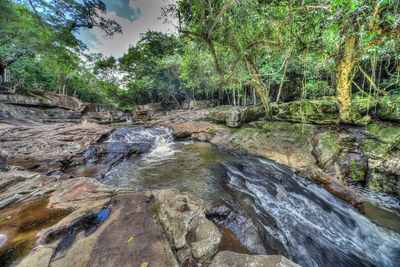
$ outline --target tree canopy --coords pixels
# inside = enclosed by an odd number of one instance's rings
[[[266,110],[267,116],[271,116],[271,103],[326,97],[335,99],[339,105],[341,123],[351,123],[360,116],[352,107],[352,98],[360,95],[372,99],[379,97],[388,99],[400,93],[400,2],[393,0],[323,0],[279,1],[257,0],[179,0],[163,8],[163,18],[168,23],[175,24],[177,33],[172,34],[150,31],[142,33],[139,43],[132,45],[121,58],[105,57],[99,54],[81,59],[85,46],[74,34],[81,28],[100,27],[106,36],[121,33],[121,28],[116,22],[105,18],[106,6],[102,1],[54,0],[48,1],[38,0],[16,1],[5,0],[0,3],[0,71],[8,68],[28,86],[37,86],[82,97],[89,101],[107,102],[126,108],[151,102],[161,102],[167,105],[180,107],[186,100],[210,100],[216,103],[233,105],[262,104]]]

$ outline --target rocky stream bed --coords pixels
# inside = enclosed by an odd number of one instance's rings
[[[356,126],[323,125],[280,121],[264,121],[258,108],[209,108],[155,112],[138,127],[127,124],[114,127],[90,123],[90,112],[85,105],[60,104],[54,95],[52,102],[23,97],[9,97],[0,104],[2,120],[0,127],[0,266],[298,266],[395,266],[400,260],[400,203],[397,197],[400,191],[400,126],[395,122]],[[61,108],[63,115],[56,122],[42,119]],[[113,118],[109,111],[98,111],[97,122],[115,121],[101,117]],[[77,112],[77,120],[69,124],[65,113]],[[377,194],[365,187],[392,194]],[[35,113],[23,114],[34,107]]]

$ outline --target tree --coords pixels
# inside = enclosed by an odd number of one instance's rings
[[[83,27],[90,28],[97,27],[101,28],[106,35],[110,36],[116,33],[121,33],[121,27],[116,22],[105,17],[106,7],[102,1],[98,0],[87,0],[83,1],[69,0],[63,1],[53,0],[49,1],[37,0],[29,0],[28,2],[30,9],[23,5],[6,0],[1,3],[2,9],[7,10],[7,15],[0,17],[0,75],[3,75],[5,68],[9,66],[25,55],[35,55],[43,53],[44,51],[58,53],[67,49],[80,49],[86,46],[76,38],[74,34],[78,29]]]
[[[237,86],[246,85],[255,88],[263,103],[268,117],[270,113],[270,94],[269,77],[279,74],[287,65],[287,60],[291,56],[293,49],[298,50],[302,49],[304,43],[310,43],[314,41],[308,32],[312,30],[307,21],[323,17],[326,12],[330,12],[328,7],[321,5],[315,5],[314,1],[284,1],[274,2],[262,0],[229,0],[225,1],[199,0],[197,1],[178,1],[177,7],[170,6],[166,10],[166,14],[174,13],[178,21],[178,29],[180,33],[197,39],[206,44],[213,58],[215,69],[219,76],[221,86]],[[262,73],[263,68],[273,56],[277,56],[281,54],[286,54],[280,68],[270,73]],[[309,41],[304,36],[311,38]]]
[[[398,22],[400,19],[400,14],[395,12],[395,1],[383,0],[357,1],[354,0],[350,1],[335,1],[333,8],[336,9],[335,15],[336,15],[340,37],[336,58],[336,78],[337,98],[340,110],[340,118],[343,123],[353,123],[357,115],[355,111],[351,109],[351,104],[352,82],[357,65],[363,57],[385,43],[399,41],[400,37],[400,25]]]

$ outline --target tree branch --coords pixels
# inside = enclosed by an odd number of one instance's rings
[[[207,37],[210,38],[213,31],[215,27],[218,23],[225,12],[233,2],[237,1],[235,0],[231,0],[226,4],[225,4],[217,16],[213,24],[209,30]]]

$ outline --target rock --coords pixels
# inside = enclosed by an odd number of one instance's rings
[[[240,119],[241,123],[247,123],[258,120],[260,118],[265,116],[266,115],[264,107],[256,106],[253,106],[249,107],[244,107],[240,109],[241,114],[240,115]]]
[[[170,190],[154,191],[153,193],[156,203],[159,207],[158,218],[163,225],[172,242],[174,247],[178,252],[179,257],[181,260],[190,256],[189,251],[190,247],[194,257],[198,259],[202,259],[213,256],[217,251],[221,239],[221,235],[216,226],[205,218],[205,210],[203,201],[189,192],[181,193],[176,189],[168,189]]]
[[[371,189],[395,195],[400,196],[400,146],[382,159],[369,159],[368,162],[369,167],[368,178],[368,182],[367,186]]]
[[[371,114],[372,109],[376,107],[377,103],[377,101],[371,99],[365,98],[354,98],[356,99],[352,99],[352,103],[351,104],[353,109],[354,109],[360,114],[363,116],[369,114]]]
[[[233,252],[227,251],[221,251],[213,258],[211,263],[208,267],[299,267],[300,265],[294,263],[286,258],[282,256],[274,255],[253,255],[241,254]]]
[[[220,145],[232,150],[241,150],[250,153],[255,153],[286,165],[301,169],[306,168],[310,165],[315,164],[315,158],[311,155],[312,148],[312,135],[315,130],[314,126],[306,124],[296,124],[284,122],[267,122],[258,121],[250,123],[246,126],[230,132],[225,135],[220,134],[211,139],[210,142],[216,145]]]
[[[241,122],[240,117],[240,111],[238,109],[234,108],[229,112],[227,117],[226,120],[226,124],[228,127],[237,128],[239,127]]]
[[[17,125],[21,124],[26,125],[42,124],[53,123],[81,123],[82,119],[81,112],[60,108],[46,108],[35,106],[27,106],[15,105],[7,103],[0,103],[0,123],[14,124]]]
[[[4,222],[2,217],[9,217],[9,212],[15,213],[7,224],[19,226],[10,228],[16,231],[18,243],[38,239],[24,250],[25,254],[17,254],[15,260],[20,261],[21,257],[27,255],[20,264],[21,266],[140,266],[144,262],[148,262],[155,266],[179,266],[161,225],[154,220],[152,210],[155,202],[148,201],[145,193],[136,193],[126,189],[118,189],[101,184],[95,179],[85,177],[69,179],[62,179],[56,176],[42,176],[29,172],[10,171],[0,176],[0,180],[14,180],[17,176],[19,182],[9,186],[7,191],[0,193],[0,199],[6,199],[19,192],[24,192],[22,204],[14,202],[10,208],[0,210],[0,221]],[[43,197],[38,202],[45,204],[38,211],[32,205],[37,202],[38,193]],[[33,226],[25,226],[18,218],[25,218],[26,222]],[[56,219],[55,214],[62,214],[61,219]],[[25,229],[29,229],[29,233],[34,235],[27,235]],[[13,242],[5,244],[13,247]],[[24,205],[20,207],[14,205]]]
[[[358,126],[364,126],[370,124],[372,120],[372,117],[370,115],[366,115],[360,118],[358,117],[354,120],[354,124]]]
[[[104,104],[91,103],[87,103],[86,106],[85,111],[84,109],[83,113],[94,112],[105,112],[113,114],[117,114],[118,113],[118,109],[112,105]]]
[[[30,89],[32,90],[27,90],[20,93],[24,94],[19,94],[9,95],[8,98],[9,103],[15,105],[30,106],[44,107],[61,108],[80,112],[84,110],[87,104],[75,97],[66,96],[54,93],[54,92],[35,89]]]
[[[388,100],[380,100],[377,106],[376,114],[379,119],[389,121],[400,122],[400,97],[399,97]]]
[[[114,123],[123,122],[126,120],[115,113],[107,112],[87,112],[83,117],[84,120],[91,123],[106,124]]]
[[[231,209],[224,205],[220,205],[222,206],[218,206],[206,211],[206,216],[208,217],[217,218],[221,217],[225,217],[229,215],[231,211]]]
[[[368,126],[362,133],[368,137],[361,141],[360,145],[366,155],[374,159],[382,159],[393,149],[400,143],[400,126],[392,125],[384,125],[382,124],[378,125],[374,124]]]
[[[4,150],[9,152],[8,161],[10,165],[17,165],[25,167],[31,167],[36,165],[40,162],[48,160],[76,155],[81,153],[86,150],[89,146],[96,143],[102,138],[112,132],[114,128],[87,123],[78,125],[74,124],[54,125],[26,126],[16,126],[0,124],[0,150]]]
[[[224,107],[222,108],[217,108],[212,110],[206,115],[205,119],[212,122],[220,124],[225,124],[230,113],[232,109],[232,107]]]
[[[260,236],[259,231],[252,221],[248,219],[248,215],[240,213],[242,211],[236,211],[223,205],[223,206],[216,207],[207,212],[207,218],[216,223],[218,227],[223,228],[223,234],[220,246],[220,250],[227,246],[230,250],[241,253],[245,252],[253,254],[263,254],[267,253],[266,249]],[[223,243],[224,241],[230,243]]]
[[[303,100],[283,104],[279,105],[279,113],[275,116],[279,120],[285,120],[293,122],[300,122],[320,124],[334,124],[338,118],[337,105],[334,101],[328,100]]]
[[[323,168],[325,167],[328,162],[338,155],[342,148],[342,142],[344,136],[333,130],[328,130],[330,131],[323,132],[315,136],[316,144],[313,152],[317,159],[318,165]]]
[[[7,154],[2,151],[0,151],[0,172],[3,171],[7,171],[9,168],[7,164]]]
[[[203,220],[202,222],[198,224],[194,231],[195,233],[196,241],[191,243],[190,245],[192,249],[192,254],[195,259],[200,259],[212,256],[217,252],[221,239],[221,235],[217,227],[211,221],[207,220]]]
[[[227,107],[215,109],[211,110],[206,116],[206,120],[221,124],[225,124],[229,127],[236,128],[242,124],[257,120],[261,117],[265,116],[265,111],[263,107],[258,106],[254,107],[253,105],[248,107]]]
[[[339,181],[343,184],[349,185],[354,184],[365,184],[366,176],[368,172],[368,159],[365,154],[362,153],[362,151],[357,149],[357,150],[350,152],[345,152],[341,154],[335,162],[339,167],[335,168],[337,169],[336,176]]]
[[[192,110],[204,109],[207,108],[212,107],[215,105],[210,101],[203,101],[191,100],[188,105],[186,103],[186,107]]]

